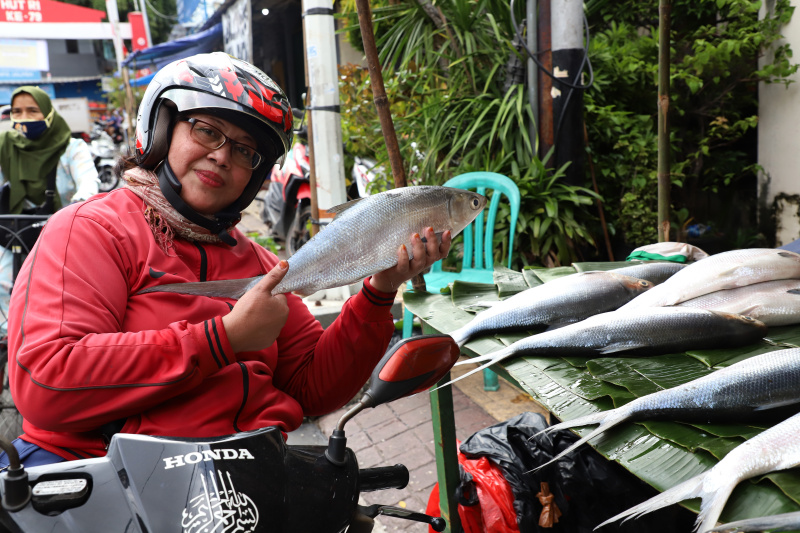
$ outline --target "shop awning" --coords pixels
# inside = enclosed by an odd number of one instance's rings
[[[221,48],[222,32],[222,23],[218,23],[208,29],[186,37],[133,52],[122,61],[123,66],[136,70],[148,68],[155,72],[170,62],[199,53],[207,53]]]

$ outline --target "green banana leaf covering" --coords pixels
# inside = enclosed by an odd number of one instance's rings
[[[497,370],[513,379],[540,404],[561,421],[569,420],[594,412],[620,406],[635,398],[689,381],[757,354],[786,347],[800,347],[800,326],[771,328],[767,338],[759,343],[734,349],[693,351],[652,357],[564,358],[524,357],[503,361]],[[661,491],[665,490],[710,468],[734,447],[780,420],[766,420],[762,426],[739,424],[694,424],[660,421],[623,424],[604,433],[589,444],[603,456],[620,464],[634,475]],[[490,300],[501,300],[528,288],[576,272],[621,268],[637,262],[577,263],[571,266],[546,269],[527,269],[520,272],[496,266],[495,285],[456,282],[440,294],[405,292],[404,299],[406,307],[434,330],[444,333],[452,331],[467,323],[480,308],[475,303]],[[742,481],[731,496],[721,517],[723,522],[800,510],[800,468]],[[474,356],[487,354],[538,331],[503,334],[471,340],[462,349],[463,353]],[[681,503],[696,513],[699,509],[699,499]],[[594,426],[573,430],[580,435],[588,433]]]

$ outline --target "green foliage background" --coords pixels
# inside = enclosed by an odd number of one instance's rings
[[[508,175],[518,183],[523,197],[513,265],[543,264],[549,266],[602,256],[595,245],[601,234],[591,189],[563,184],[561,171],[546,171],[530,135],[532,119],[524,83],[525,56],[515,42],[508,3],[495,0],[379,0],[371,2],[376,36],[388,96],[410,182],[438,185],[455,175],[474,170],[488,170]],[[768,15],[759,21],[761,3],[748,0],[674,0],[672,6],[671,119],[674,238],[684,240],[687,225],[700,222],[726,233],[724,247],[752,246],[758,233],[755,224],[756,143],[758,82],[785,83],[798,67],[791,64],[791,50],[783,45],[759,67],[762,52],[780,38],[780,29],[794,12],[787,0],[775,0]],[[589,52],[595,74],[594,85],[583,95],[589,142],[587,149],[599,185],[611,237],[629,248],[656,241],[656,125],[658,0],[620,2],[591,0],[585,4],[591,35]],[[351,153],[388,161],[365,71],[349,65],[341,73],[344,138]],[[341,4],[351,43],[362,46],[353,1]],[[502,241],[509,231],[507,218],[497,240],[495,263],[502,263]],[[517,2],[516,21],[523,21],[524,2]]]

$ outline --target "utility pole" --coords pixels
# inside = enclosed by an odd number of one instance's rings
[[[553,142],[555,146],[555,168],[559,168],[566,163],[571,163],[566,171],[565,181],[572,185],[580,185],[584,184],[583,107],[582,72],[586,63],[583,26],[583,0],[551,0],[551,37],[553,82],[551,92],[552,98]]]

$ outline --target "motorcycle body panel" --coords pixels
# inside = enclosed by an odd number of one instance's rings
[[[324,446],[287,447],[279,429],[273,427],[217,439],[178,439],[119,434],[113,437],[106,457],[60,463],[27,469],[34,496],[29,504],[17,512],[0,511],[0,531],[16,532],[91,533],[175,532],[192,533],[225,531],[252,532],[342,531],[356,510],[358,494],[358,467],[352,451],[348,450],[348,464],[337,468],[324,458]],[[314,502],[314,509],[308,510],[309,502]]]

